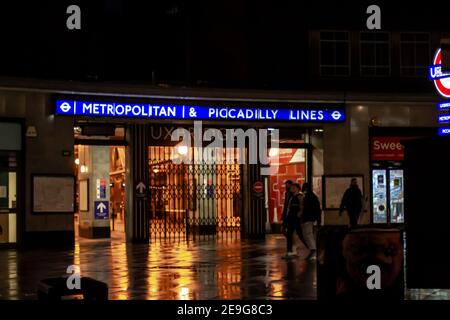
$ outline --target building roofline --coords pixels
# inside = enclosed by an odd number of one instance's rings
[[[240,89],[208,88],[203,87],[163,86],[148,85],[144,83],[87,82],[62,80],[48,80],[28,78],[0,77],[0,90],[7,91],[32,92],[67,95],[82,95],[139,98],[194,100],[217,101],[280,102],[299,102],[306,103],[310,102],[337,103],[395,103],[402,104],[406,103],[415,104],[435,103],[439,100],[436,94],[384,93],[341,91],[295,91]]]

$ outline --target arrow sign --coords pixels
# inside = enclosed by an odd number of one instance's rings
[[[97,209],[99,209],[100,213],[103,213],[107,207],[106,206],[103,202],[99,202],[101,203],[97,206]]]
[[[95,207],[94,218],[97,219],[108,219],[109,217],[109,202],[107,201],[94,201],[94,209]]]
[[[136,197],[145,197],[146,193],[145,194],[146,188],[146,184],[145,186],[144,182],[140,181],[136,186],[135,191],[136,189]]]

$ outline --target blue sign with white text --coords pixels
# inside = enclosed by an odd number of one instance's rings
[[[438,135],[441,136],[446,136],[450,135],[450,128],[439,128],[438,131]]]
[[[344,108],[331,107],[307,108],[300,107],[284,108],[254,107],[207,106],[193,105],[153,104],[120,103],[118,102],[101,102],[70,100],[56,100],[56,115],[63,115],[88,116],[111,117],[126,117],[137,118],[160,119],[219,120],[254,121],[265,121],[269,120],[280,121],[321,122],[341,122],[345,121],[345,112]]]
[[[438,110],[443,110],[450,109],[450,102],[442,102],[438,103]]]
[[[448,73],[442,72],[442,68],[440,64],[439,65],[435,65],[429,66],[429,80],[435,80],[439,79],[446,78],[450,77],[450,73]]]
[[[438,123],[446,123],[450,122],[450,114],[443,114],[438,116]]]
[[[97,219],[109,219],[109,202],[107,201],[94,201],[94,218]]]

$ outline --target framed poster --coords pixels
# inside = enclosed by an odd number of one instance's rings
[[[361,174],[356,174],[352,175],[323,175],[323,210],[337,210],[339,209],[342,197],[349,186],[352,178],[356,178],[360,189],[364,196],[364,176]]]
[[[73,175],[36,175],[32,175],[32,197],[33,213],[37,214],[46,213],[74,213],[75,191],[75,179]]]
[[[79,183],[79,209],[84,212],[89,211],[89,180],[87,179],[85,180],[80,180]]]

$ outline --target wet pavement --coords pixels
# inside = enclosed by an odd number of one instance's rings
[[[254,241],[225,238],[221,239],[209,238],[193,241],[153,241],[148,244],[137,244],[125,243],[120,232],[115,232],[112,240],[98,240],[80,239],[76,241],[75,248],[70,250],[59,250],[55,249],[20,251],[13,249],[0,249],[0,299],[37,299],[36,290],[39,280],[52,277],[64,276],[68,265],[79,265],[82,275],[106,282],[109,287],[109,299],[176,299],[181,300],[200,299],[204,300],[221,299],[316,299],[316,262],[304,260],[309,251],[297,242],[299,257],[287,260],[283,258],[285,251],[285,238],[281,235],[267,235],[266,240]],[[450,300],[450,290],[424,289],[408,289],[405,293],[405,299],[422,300]]]
[[[11,249],[0,249],[0,299],[36,299],[36,288],[40,279],[64,275],[69,265],[79,265],[82,276],[88,276],[107,283],[109,287],[109,299],[316,299],[316,274],[315,261],[304,260],[308,253],[307,249],[299,247],[299,258],[286,260],[282,258],[285,252],[285,238],[280,235],[268,235],[265,241],[252,241],[236,239],[208,239],[193,241],[155,241],[149,244],[137,244],[125,243],[122,237],[115,237],[110,240],[96,240],[80,239],[72,250],[45,250],[19,251]]]

